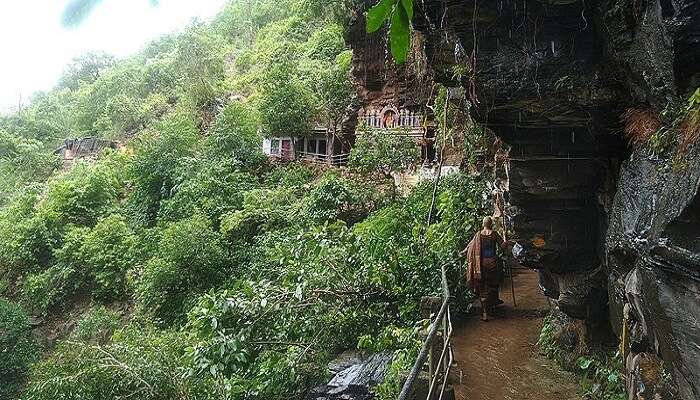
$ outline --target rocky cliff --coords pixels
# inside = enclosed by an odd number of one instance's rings
[[[671,131],[666,156],[651,150],[648,135],[631,147],[624,134],[635,121],[622,118],[629,109],[644,110],[664,124],[659,116],[683,103],[700,83],[700,1],[690,0],[426,0],[417,2],[411,62],[397,70],[410,72],[402,82],[401,72],[391,77],[409,88],[423,76],[451,87],[462,86],[470,98],[472,118],[497,134],[510,149],[505,164],[507,180],[504,195],[509,232],[525,246],[520,262],[541,271],[545,292],[563,312],[592,326],[606,325],[621,339],[624,334],[630,375],[653,364],[655,369],[668,371],[681,399],[700,399],[700,198],[697,193],[700,186],[699,146],[687,141],[681,150]],[[374,40],[363,33],[363,10],[374,2],[369,1],[360,7],[347,36],[356,53],[355,72],[362,98],[380,89],[366,74],[392,63],[381,53],[366,57],[367,44]]]

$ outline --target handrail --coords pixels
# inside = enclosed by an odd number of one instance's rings
[[[441,283],[443,295],[441,306],[435,318],[431,323],[427,336],[423,343],[422,347],[404,384],[398,398],[400,400],[407,400],[413,389],[417,378],[430,352],[441,322],[442,322],[444,331],[442,352],[438,361],[438,367],[442,366],[445,355],[449,355],[449,361],[446,366],[442,377],[443,379],[440,391],[440,399],[442,399],[447,382],[449,371],[454,358],[451,346],[452,327],[449,306],[451,295],[447,279],[446,266],[453,260],[441,265]],[[427,399],[431,400],[433,395],[437,379],[440,374],[437,371],[430,379],[430,384]]]
[[[346,164],[349,159],[349,153],[333,154],[325,154],[297,151],[296,153],[296,157],[301,160],[305,161],[323,163],[330,163],[334,165],[341,165]]]

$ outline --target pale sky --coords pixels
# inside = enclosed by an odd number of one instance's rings
[[[0,113],[16,109],[21,96],[25,105],[31,94],[37,91],[51,89],[57,82],[65,67],[74,57],[89,51],[103,51],[118,57],[124,57],[139,51],[147,42],[164,34],[182,29],[194,18],[206,20],[212,17],[223,7],[227,0],[160,0],[158,7],[151,7],[149,0],[104,0],[80,26],[71,29],[61,26],[61,15],[68,0],[0,0]]]

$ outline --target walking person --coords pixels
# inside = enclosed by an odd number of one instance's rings
[[[497,250],[499,247],[504,250],[508,247],[509,242],[504,241],[500,235],[493,230],[493,219],[488,216],[483,219],[482,229],[476,233],[465,249],[460,254],[467,254],[467,281],[470,288],[479,298],[482,308],[482,313],[481,317],[482,321],[488,321],[490,312],[499,304],[504,303],[499,298],[499,288],[501,277],[501,272],[498,267],[498,257]]]

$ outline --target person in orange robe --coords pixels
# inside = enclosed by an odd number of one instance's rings
[[[508,246],[510,242],[505,241],[498,233],[493,230],[493,222],[492,218],[487,216],[483,220],[483,229],[476,233],[465,249],[460,254],[467,254],[467,282],[471,290],[479,297],[482,308],[482,313],[481,320],[488,321],[490,313],[496,305],[504,303],[499,298],[500,272],[498,268],[497,250],[498,246],[505,250]]]

